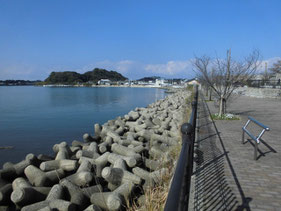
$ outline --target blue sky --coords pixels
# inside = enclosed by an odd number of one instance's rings
[[[240,60],[254,49],[259,49],[263,59],[271,64],[281,56],[281,0],[203,0],[189,1],[169,0],[85,0],[81,1],[63,0],[0,0],[0,80],[11,79],[44,79],[53,71],[73,71],[82,72],[89,71],[96,67],[117,71],[132,79],[148,76],[157,75],[169,78],[177,77],[190,78],[194,76],[191,61],[194,57],[205,54],[215,57],[223,57],[227,49],[231,48],[233,57]]]

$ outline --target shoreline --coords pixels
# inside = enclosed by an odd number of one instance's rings
[[[37,85],[35,86],[50,87],[92,87],[96,88],[101,87],[114,87],[131,88],[152,88],[169,89],[182,89],[186,87],[182,86],[166,86],[148,85],[129,85],[131,86],[125,85],[92,85],[88,86],[82,85],[71,85],[55,84],[52,84],[48,85]]]

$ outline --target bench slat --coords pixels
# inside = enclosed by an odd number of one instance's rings
[[[256,124],[263,128],[267,131],[271,130],[270,129],[269,127],[261,123],[252,117],[248,116],[248,120],[249,119],[255,123]]]

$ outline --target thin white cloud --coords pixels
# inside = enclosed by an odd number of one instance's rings
[[[274,63],[275,63],[279,60],[281,60],[281,57],[272,57],[274,58],[270,58],[266,60],[261,61],[261,63],[258,69],[258,72],[264,72],[266,67],[266,64],[268,69],[272,67]]]
[[[0,80],[16,79],[21,80],[19,79],[28,80],[35,80],[42,79],[42,72],[38,72],[38,70],[41,68],[36,65],[19,63],[13,63],[15,64],[0,65]]]
[[[134,68],[140,65],[138,62],[130,60],[123,60],[115,62],[107,60],[105,61],[97,62],[95,66],[107,69],[111,69],[118,72],[122,74],[125,74],[131,71],[133,71]]]
[[[180,74],[187,74],[192,72],[192,64],[191,60],[188,60],[184,61],[168,61],[167,63],[163,64],[149,64],[145,66],[145,70],[148,72],[157,74],[166,75],[172,76]]]

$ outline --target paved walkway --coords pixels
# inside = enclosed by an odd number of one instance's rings
[[[201,99],[199,103],[198,114],[198,124],[199,132],[197,138],[198,149],[196,151],[198,155],[192,180],[192,197],[190,201],[190,210],[272,210],[281,211],[281,100],[271,99],[260,99],[241,96],[235,98],[229,107],[229,112],[240,115],[241,120],[225,121],[211,121],[209,117],[209,108],[212,114],[217,111],[213,102],[206,103]],[[253,142],[249,140],[244,144],[241,143],[241,139],[242,127],[247,120],[248,115],[253,117],[264,124],[270,127],[271,131],[265,133],[263,137],[264,143],[259,144],[258,160],[254,161],[254,149]],[[248,127],[256,136],[258,127]]]

